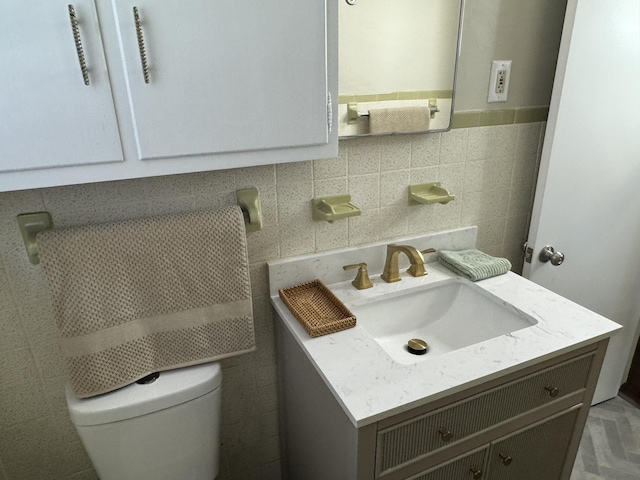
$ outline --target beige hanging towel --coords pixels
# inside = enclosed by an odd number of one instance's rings
[[[431,112],[428,106],[418,106],[414,107],[405,107],[391,108],[369,109],[369,128],[371,134],[398,133],[423,132],[429,130]]]
[[[71,385],[78,397],[85,398],[117,389],[154,372],[212,361],[255,350],[251,295],[244,221],[240,207],[229,207],[218,210],[184,213],[43,232],[38,237],[40,262],[50,282],[54,314],[61,348],[67,364]]]

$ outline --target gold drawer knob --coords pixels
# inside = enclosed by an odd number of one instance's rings
[[[502,460],[503,465],[507,466],[511,465],[513,460],[512,457],[505,455],[502,453],[500,453],[499,456]]]
[[[474,475],[472,476],[473,480],[480,480],[482,477],[483,472],[480,470],[472,467],[470,470],[470,472]]]
[[[438,431],[440,433],[442,441],[447,442],[452,441],[453,437],[452,433],[447,429],[443,427],[440,427]]]
[[[551,386],[553,385],[548,385],[544,387],[546,388],[545,389],[549,394],[550,396],[555,398],[556,397],[559,395],[559,389],[556,387]]]

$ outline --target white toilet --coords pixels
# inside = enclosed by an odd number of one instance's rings
[[[222,373],[219,363],[208,363],[200,365],[162,372],[154,382],[145,384],[133,384],[113,392],[86,399],[78,399],[68,386],[66,392],[67,402],[71,418],[99,477],[104,480],[212,480],[218,475],[221,390]]]

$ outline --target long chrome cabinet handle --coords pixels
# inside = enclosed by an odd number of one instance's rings
[[[79,29],[79,25],[73,4],[69,4],[68,9],[76,50],[85,86],[86,85],[90,85],[90,81],[84,53]]]
[[[148,84],[150,83],[149,74],[149,70],[148,65],[145,45],[141,22],[139,14],[138,7],[134,6],[133,11],[138,44],[143,75],[145,83]]]

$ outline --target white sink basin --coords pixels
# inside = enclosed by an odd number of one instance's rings
[[[365,329],[378,344],[397,362],[403,364],[415,363],[438,355],[456,350],[535,325],[537,321],[509,304],[504,302],[470,282],[458,280],[433,285],[429,288],[411,291],[392,296],[384,296],[379,300],[359,306],[349,306],[350,310],[356,315],[358,325]],[[417,355],[408,352],[407,343],[412,338],[423,339],[428,345],[427,354]]]

